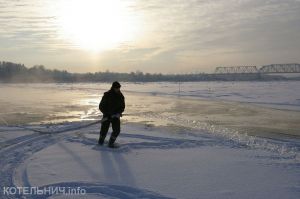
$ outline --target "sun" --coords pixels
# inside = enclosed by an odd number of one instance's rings
[[[137,34],[139,26],[137,18],[133,15],[135,14],[129,10],[129,6],[120,0],[64,0],[60,0],[57,13],[57,18],[60,29],[60,34],[63,39],[82,49],[93,51],[101,51],[114,48],[124,42],[134,40]]]

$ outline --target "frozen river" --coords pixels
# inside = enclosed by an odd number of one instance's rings
[[[197,99],[221,100],[252,103],[281,109],[300,110],[300,81],[281,82],[276,82],[200,82],[170,83],[160,83],[138,84],[128,84],[124,86],[126,90],[136,92],[143,92],[161,95],[168,95],[190,97]]]
[[[225,131],[231,135],[235,132],[263,136],[286,135],[299,137],[300,109],[300,81],[281,82],[209,82],[175,83],[164,82],[156,83],[122,83],[122,90],[126,98],[126,111],[122,121],[145,123],[152,125],[168,126],[174,128],[204,128],[210,131]],[[51,123],[70,121],[95,120],[100,118],[100,113],[98,109],[98,105],[103,93],[110,88],[110,84],[104,83],[82,84],[0,84],[0,123],[3,125]]]

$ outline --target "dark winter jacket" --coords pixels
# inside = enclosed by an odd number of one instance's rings
[[[112,89],[106,92],[105,92],[99,105],[99,109],[103,114],[104,117],[108,116],[109,117],[115,114],[120,114],[124,111],[125,107],[125,101],[124,97],[122,93],[117,93],[112,90]]]

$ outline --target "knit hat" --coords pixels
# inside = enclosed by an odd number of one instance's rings
[[[120,88],[121,86],[121,84],[117,81],[116,81],[112,83],[112,88]]]

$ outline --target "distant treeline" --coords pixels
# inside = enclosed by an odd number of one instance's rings
[[[85,73],[71,73],[64,70],[53,70],[47,69],[42,65],[38,65],[28,68],[23,64],[19,64],[8,62],[0,62],[0,82],[5,83],[39,83],[62,82],[70,83],[73,82],[109,82],[117,80],[119,81],[136,82],[146,82],[169,81],[175,82],[182,81],[240,81],[263,80],[283,80],[287,78],[279,76],[272,76],[256,74],[233,74],[229,75],[221,74],[206,74],[202,73],[196,74],[153,74],[140,72],[122,73],[117,73],[106,71],[107,72]]]

